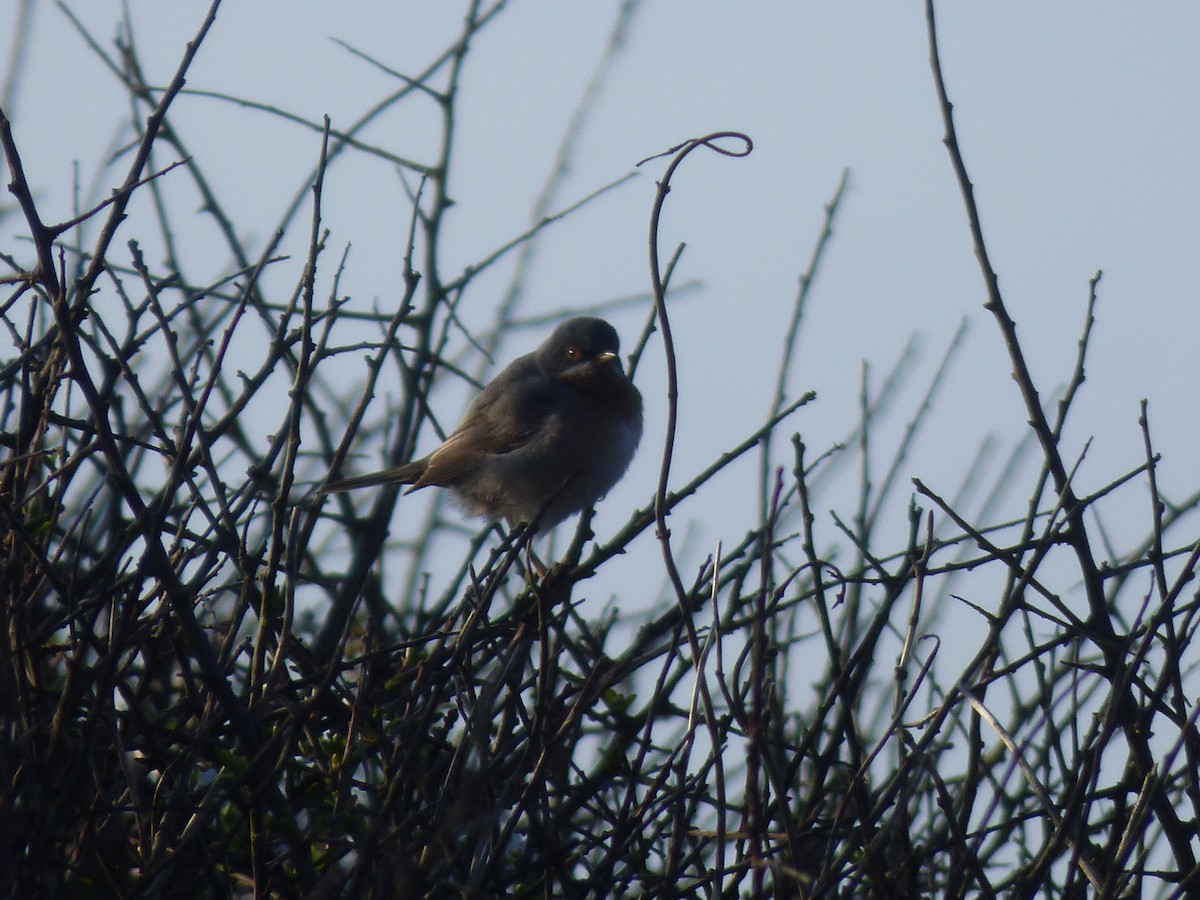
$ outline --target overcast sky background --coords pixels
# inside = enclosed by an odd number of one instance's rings
[[[951,494],[988,433],[1010,448],[1024,435],[1026,419],[974,259],[961,200],[944,147],[920,3],[842,4],[646,0],[598,101],[555,206],[566,205],[681,140],[716,130],[741,129],[756,143],[746,160],[697,153],[678,174],[666,211],[664,246],[688,242],[677,278],[704,283],[674,308],[682,380],[677,485],[759,426],[769,407],[781,339],[804,267],[843,167],[852,172],[834,238],[811,296],[789,397],[814,389],[819,398],[791,422],[816,453],[845,436],[856,422],[861,362],[868,359],[874,389],[914,334],[924,349],[913,382],[876,439],[881,466],[956,329],[968,319],[967,348],[904,470]],[[1076,490],[1087,495],[1143,461],[1137,403],[1148,397],[1164,493],[1177,498],[1197,488],[1197,263],[1200,247],[1200,7],[1193,3],[939,3],[942,61],[994,265],[1039,386],[1047,397],[1070,377],[1091,277],[1103,268],[1089,376],[1064,442],[1068,461],[1095,435]],[[619,4],[514,0],[474,44],[463,80],[445,270],[475,262],[523,230],[562,133],[608,40]],[[297,3],[292,0],[229,1],[191,71],[187,87],[251,99],[345,128],[397,83],[332,41],[334,37],[407,74],[421,71],[458,33],[463,4],[399,2]],[[87,187],[129,111],[122,90],[57,7],[37,2],[27,63],[8,110],[45,220],[69,218],[75,164]],[[182,96],[170,114],[254,250],[261,248],[317,160],[320,135],[267,114],[202,96]],[[649,289],[645,231],[661,162],[544,235],[521,312],[567,310]],[[404,188],[390,164],[351,153],[332,169],[324,193],[331,248],[353,247],[341,289],[360,310],[394,306],[409,212]],[[597,517],[601,537],[650,499],[657,478],[665,388],[660,344],[654,342],[637,380],[647,398],[648,426],[640,456]],[[678,515],[690,522],[697,562],[717,541],[738,541],[756,514],[757,466],[749,459]],[[165,85],[208,5],[130,0],[147,79]],[[362,138],[408,158],[428,159],[437,118],[422,104],[407,104],[372,125]],[[1147,533],[1149,506],[1141,483],[1125,489],[1111,528],[1129,543]],[[512,272],[506,263],[478,281],[461,312],[480,323]],[[121,8],[114,3],[67,3],[107,47],[116,33]],[[199,212],[190,253],[213,247],[212,271],[225,271],[228,258]],[[635,573],[658,557],[649,532],[622,566]],[[638,308],[612,317],[628,346],[646,315]],[[290,238],[297,261],[275,285],[283,293],[295,280],[306,230]],[[501,363],[539,343],[549,327],[501,350]],[[844,495],[822,496],[824,507],[853,510],[852,479]],[[466,397],[446,397],[442,418],[453,423]],[[18,3],[7,3],[0,30],[11,34]],[[905,488],[891,526],[903,539]],[[366,374],[346,361],[347,392]],[[11,213],[0,222],[5,238],[23,226]],[[115,181],[102,179],[91,188],[103,197]],[[1023,512],[1024,481],[1011,511]]]

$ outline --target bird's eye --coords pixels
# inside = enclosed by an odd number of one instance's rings
[[[578,361],[582,356],[582,352],[578,346],[571,346],[566,349],[566,354],[568,361],[573,362]]]

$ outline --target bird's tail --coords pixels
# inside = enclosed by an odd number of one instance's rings
[[[376,472],[329,482],[318,489],[316,496],[320,497],[328,494],[353,490],[366,487],[396,484],[412,484],[419,479],[425,467],[423,459],[401,466]]]

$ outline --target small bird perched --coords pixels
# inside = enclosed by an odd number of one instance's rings
[[[578,317],[564,321],[536,351],[518,358],[492,380],[472,402],[463,421],[441,446],[425,457],[391,469],[328,483],[319,494],[387,484],[411,484],[406,494],[433,484],[451,489],[470,514],[506,519],[512,525],[537,521],[539,530],[549,529],[598,500],[625,474],[642,434],[642,396],[625,374],[618,357],[619,339],[615,329],[602,318]]]

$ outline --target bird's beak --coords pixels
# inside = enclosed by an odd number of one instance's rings
[[[617,370],[623,374],[623,367],[616,353],[609,351],[604,351],[597,356],[595,360],[595,365],[597,369],[610,363],[615,364]]]
[[[609,370],[610,365],[614,365],[617,372],[623,374],[623,368],[617,355],[610,351],[604,351],[589,360],[579,363],[564,371],[557,376],[561,380],[571,382],[586,382],[592,379],[606,377]]]

